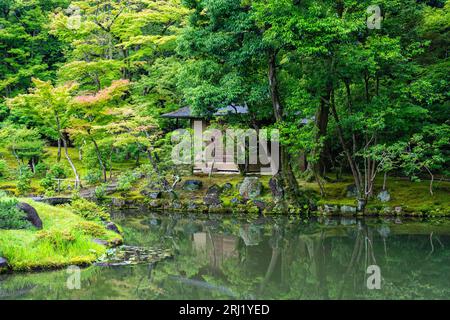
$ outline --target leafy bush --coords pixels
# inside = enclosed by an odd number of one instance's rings
[[[138,177],[137,176],[134,172],[130,171],[127,171],[123,173],[118,177],[118,182],[117,189],[120,191],[130,191],[132,188],[133,183],[137,181]]]
[[[77,225],[77,229],[85,235],[95,237],[101,237],[105,235],[106,231],[104,227],[99,224],[95,222],[89,221],[82,221]]]
[[[86,180],[88,184],[92,185],[97,183],[101,181],[102,179],[102,172],[98,170],[89,170],[86,176],[85,175],[85,180]]]
[[[104,184],[101,185],[96,187],[94,191],[95,198],[98,200],[103,200],[106,196],[106,185]]]
[[[24,165],[22,165],[19,170],[19,174],[17,184],[17,188],[20,194],[25,194],[29,192],[32,188],[31,187],[31,179],[33,176],[33,174],[31,170],[28,166]]]
[[[49,190],[56,191],[58,187],[58,181],[54,179],[66,179],[67,177],[67,171],[66,167],[59,163],[56,163],[50,168],[44,178],[40,181],[40,185],[47,190]]]
[[[32,227],[31,223],[25,220],[25,214],[20,210],[17,207],[18,202],[17,199],[5,197],[0,197],[0,229],[27,229]]]
[[[45,177],[46,174],[49,169],[49,167],[46,163],[42,162],[39,162],[35,167],[35,175],[38,177]]]
[[[0,177],[7,177],[8,175],[8,168],[7,163],[4,159],[0,159]]]
[[[101,207],[94,203],[82,198],[79,198],[72,201],[70,208],[74,213],[82,217],[87,220],[96,221],[109,221],[111,216],[107,213],[105,209]]]

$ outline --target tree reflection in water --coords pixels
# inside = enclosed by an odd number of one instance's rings
[[[387,298],[391,299],[414,298],[448,298],[450,285],[449,275],[450,269],[450,223],[445,220],[412,220],[336,218],[304,219],[297,217],[247,218],[220,215],[204,217],[176,214],[161,216],[152,214],[138,215],[130,213],[116,219],[124,228],[127,245],[162,246],[174,250],[175,258],[157,264],[115,268],[90,267],[82,272],[82,290],[72,291],[65,289],[66,275],[64,271],[4,276],[0,284],[0,298],[121,299],[341,299]],[[380,265],[382,276],[382,290],[370,290],[366,287],[367,269],[370,265]]]

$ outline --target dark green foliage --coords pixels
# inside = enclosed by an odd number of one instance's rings
[[[0,229],[25,229],[33,227],[26,219],[25,213],[21,211],[16,207],[18,203],[17,199],[7,197],[0,195]]]

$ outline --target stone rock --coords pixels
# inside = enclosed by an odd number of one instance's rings
[[[161,198],[162,194],[162,192],[160,191],[156,191],[142,190],[140,193],[144,196],[149,197],[151,199],[157,199]]]
[[[187,208],[187,210],[192,211],[196,211],[198,209],[198,205],[195,203],[188,203]]]
[[[180,202],[173,202],[172,204],[172,208],[176,210],[178,210],[182,208],[182,206]]]
[[[365,209],[367,203],[365,199],[358,199],[357,204],[357,211],[359,212],[363,212]]]
[[[253,204],[261,211],[263,211],[266,207],[267,206],[265,202],[260,200],[253,200]]]
[[[357,212],[357,208],[353,206],[343,205],[340,209],[341,213],[347,214],[351,213],[355,213]]]
[[[236,205],[240,203],[240,200],[238,198],[234,197],[235,198],[232,198],[230,202],[232,203],[230,204]]]
[[[153,202],[152,200],[149,204],[150,207],[153,208],[157,208],[161,207],[161,203],[159,201],[155,200]]]
[[[1,257],[0,258],[0,269],[7,268],[8,268],[8,262],[5,258]]]
[[[239,189],[240,194],[243,198],[248,199],[255,199],[261,195],[262,189],[262,185],[258,177],[246,177],[242,183]]]
[[[150,192],[148,195],[149,198],[152,199],[160,199],[161,197],[161,192],[157,191],[158,192]]]
[[[329,205],[325,204],[324,207],[324,211],[327,213],[333,213],[337,211],[338,211],[338,206],[334,205]]]
[[[215,185],[209,187],[207,192],[204,198],[204,201],[205,205],[210,206],[219,206],[221,203],[220,196],[221,192],[221,188],[219,186]]]
[[[30,222],[33,226],[41,230],[43,226],[42,221],[39,216],[37,212],[33,207],[28,204],[24,203],[20,203],[18,204],[17,205],[18,209],[26,213],[27,215],[26,220]]]
[[[124,207],[126,205],[126,201],[124,199],[116,198],[112,198],[111,201],[112,205],[116,207]]]
[[[281,177],[278,175],[276,175],[269,180],[269,186],[271,190],[272,195],[274,199],[278,199],[278,200],[283,198],[283,190],[281,182]]]
[[[112,223],[114,222],[110,222],[106,224],[106,229],[107,229],[114,232],[118,234],[122,234],[121,233],[119,229],[116,224]]]
[[[358,193],[357,190],[356,185],[353,184],[346,187],[346,197],[349,198],[354,198],[358,197]]]
[[[380,200],[382,202],[389,202],[391,198],[391,197],[390,193],[386,190],[382,191],[377,195],[378,200]]]
[[[233,187],[234,186],[230,183],[226,183],[222,186],[222,190],[225,191],[231,190]]]
[[[401,214],[402,212],[402,207],[398,206],[394,208],[395,213],[397,214]]]
[[[198,180],[188,180],[184,182],[183,186],[183,190],[188,191],[197,191],[201,189],[203,185],[202,181]]]

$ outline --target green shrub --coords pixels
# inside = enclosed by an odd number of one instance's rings
[[[18,202],[17,199],[6,197],[0,197],[0,229],[27,229],[32,227],[31,223],[25,220],[25,214],[20,210],[17,207]]]
[[[39,162],[35,167],[35,176],[40,177],[45,177],[46,174],[49,169],[49,167],[46,163],[42,162]]]
[[[111,216],[107,213],[105,209],[101,207],[94,203],[82,198],[71,201],[70,208],[73,212],[87,220],[96,221],[109,221]]]
[[[95,222],[89,221],[83,221],[78,224],[76,228],[85,235],[98,238],[99,237],[103,237],[106,233],[106,232],[105,228],[101,225]]]
[[[19,194],[23,195],[27,193],[32,189],[31,186],[31,179],[33,176],[33,174],[31,170],[28,166],[24,165],[22,165],[19,170],[19,174],[17,184],[17,188],[19,192]]]
[[[96,187],[94,191],[95,198],[98,200],[102,200],[105,199],[106,195],[106,185],[104,184],[101,185]]]
[[[7,163],[4,159],[0,159],[0,177],[3,178],[8,176],[8,168]]]
[[[58,187],[58,181],[54,179],[66,179],[67,177],[67,171],[66,167],[59,163],[55,163],[57,164],[52,165],[45,176],[40,182],[40,184],[44,189],[53,191],[57,191]],[[61,189],[63,189],[62,186]]]
[[[137,175],[131,171],[127,171],[123,173],[118,177],[118,183],[117,187],[118,191],[130,191],[132,188],[133,183],[137,181]]]
[[[88,184],[92,185],[97,183],[101,181],[102,179],[102,172],[98,170],[89,170],[87,174],[84,179],[86,180]]]

